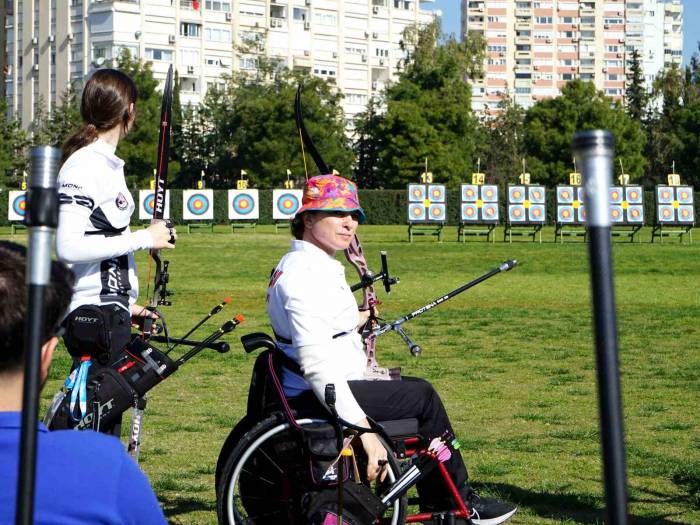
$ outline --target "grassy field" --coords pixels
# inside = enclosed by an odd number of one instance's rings
[[[402,279],[389,297],[381,292],[383,317],[393,319],[480,275],[508,258],[521,262],[516,270],[489,280],[405,326],[411,337],[425,349],[421,358],[412,358],[398,336],[389,334],[378,340],[378,359],[383,366],[401,366],[404,374],[425,377],[433,382],[451,414],[474,485],[484,494],[505,498],[521,505],[513,524],[594,524],[604,520],[594,356],[591,333],[587,246],[582,243],[554,244],[552,230],[546,231],[546,243],[456,243],[456,230],[448,229],[443,244],[426,238],[412,244],[406,243],[406,227],[367,227],[359,232],[371,267],[379,269],[378,250],[388,250],[390,270]],[[700,246],[667,242],[663,245],[616,243],[614,249],[622,379],[631,514],[634,523],[653,524],[700,523]],[[268,273],[288,247],[289,235],[262,226],[256,233],[181,234],[177,249],[170,253],[173,306],[166,310],[171,333],[182,334],[226,295],[234,298],[227,314],[243,313],[247,322],[228,337],[233,347],[229,354],[203,353],[152,392],[144,421],[142,463],[172,524],[215,523],[213,473],[219,449],[230,429],[243,415],[254,356],[244,355],[237,338],[250,331],[269,331],[264,302]],[[45,402],[59,386],[69,366],[62,351],[43,396]],[[147,271],[145,254],[138,255],[144,293]]]

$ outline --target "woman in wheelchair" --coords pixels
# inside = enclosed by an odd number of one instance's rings
[[[440,398],[430,383],[421,379],[407,377],[386,381],[365,379],[366,359],[358,329],[366,322],[369,312],[361,313],[346,281],[343,265],[333,257],[337,251],[345,250],[351,242],[359,223],[365,220],[354,183],[336,175],[321,175],[308,179],[304,189],[302,206],[292,222],[293,241],[289,252],[283,256],[272,275],[267,292],[267,309],[279,348],[298,366],[282,367],[282,385],[287,398],[295,399],[311,390],[322,404],[327,383],[335,385],[336,396],[335,409],[339,417],[362,427],[368,427],[367,415],[374,420],[417,419],[420,434],[430,439],[453,430]],[[467,471],[460,454],[456,452],[444,465],[471,514],[473,524],[497,524],[508,520],[517,510],[514,505],[493,500],[480,499],[467,484]],[[428,512],[455,507],[439,478],[440,474],[436,468],[417,484],[421,511]],[[367,458],[366,477],[370,480],[384,477],[387,472],[387,450],[376,433],[364,433],[359,437]]]

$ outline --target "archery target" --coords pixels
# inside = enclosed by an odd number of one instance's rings
[[[150,220],[153,218],[153,214],[155,203],[155,192],[152,190],[139,190],[139,220]],[[164,209],[164,219],[170,219],[170,190],[166,190],[165,204]]]
[[[574,199],[574,192],[572,186],[557,186],[557,204],[569,204],[573,203]]]
[[[445,185],[428,185],[428,199],[432,202],[445,202]]]
[[[657,204],[671,204],[674,196],[674,192],[672,187],[662,186],[657,186]]]
[[[11,190],[13,191],[9,191],[8,200],[9,204],[8,211],[8,221],[23,221],[25,217],[27,204],[26,199],[26,191]]]
[[[610,187],[609,196],[610,204],[621,204],[623,200],[624,195],[622,189],[622,188],[615,186]]]
[[[643,204],[643,194],[641,186],[629,186],[625,188],[626,198],[625,200],[630,204]]]
[[[561,223],[570,224],[574,223],[575,215],[574,207],[570,205],[559,205],[557,211],[557,222]]]
[[[228,218],[231,220],[256,220],[259,218],[258,195],[258,189],[233,190],[228,190]]]
[[[658,219],[660,223],[670,223],[674,222],[675,217],[674,208],[670,205],[662,204],[658,206]]]
[[[644,211],[643,206],[639,205],[630,205],[627,210],[627,221],[630,223],[643,223],[644,219]]]
[[[183,220],[213,220],[214,216],[213,201],[214,197],[212,189],[204,189],[200,190],[183,190]]]
[[[687,187],[677,187],[676,190],[677,201],[681,204],[692,204],[693,200],[693,194],[691,188]]]
[[[499,221],[499,208],[497,203],[488,202],[483,204],[482,211],[482,219],[485,221]]]
[[[509,204],[515,204],[524,203],[526,196],[525,186],[508,186],[508,198]]]
[[[544,205],[540,204],[532,204],[529,209],[529,215],[530,221],[535,222],[540,222],[544,223],[545,219],[545,209]]]
[[[408,198],[409,202],[422,202],[426,200],[426,186],[419,184],[410,184],[408,188]]]
[[[624,211],[621,205],[614,204],[609,206],[609,211],[610,219],[612,223],[624,223]]]
[[[498,202],[498,189],[496,185],[483,185],[481,192],[482,201],[485,202],[494,203]]]
[[[534,204],[543,204],[545,199],[545,194],[544,187],[540,186],[530,186],[528,189],[529,201]]]
[[[461,220],[467,222],[474,222],[478,221],[479,216],[479,212],[478,208],[475,203],[462,203],[461,212]]]
[[[428,209],[428,216],[429,220],[436,221],[446,221],[446,207],[444,203],[436,203],[430,205]]]
[[[273,209],[272,218],[276,220],[292,219],[301,206],[303,191],[299,189],[294,189],[290,190],[284,189],[274,189],[272,203]]]
[[[408,222],[422,221],[426,220],[427,211],[425,207],[422,202],[420,203],[409,203],[408,208]]]
[[[576,189],[578,201],[581,203],[585,202],[585,191],[584,187],[577,187]]]
[[[677,211],[678,213],[678,222],[685,223],[694,223],[694,209],[692,205],[680,205]]]
[[[473,185],[463,184],[461,187],[461,200],[464,202],[476,202],[479,197],[479,188],[477,185]]]
[[[581,223],[585,223],[587,218],[587,214],[585,205],[580,205],[578,209],[577,210],[578,218],[578,222]]]
[[[509,205],[509,222],[514,223],[525,223],[527,218],[526,214],[526,210],[524,206],[520,204]]]

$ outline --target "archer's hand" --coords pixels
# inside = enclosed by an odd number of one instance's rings
[[[170,243],[171,237],[177,239],[176,229],[174,227],[168,228],[165,222],[155,222],[148,227],[147,230],[151,235],[153,239],[153,244],[152,249],[158,250],[159,249],[171,249],[175,248],[175,245]]]
[[[371,312],[374,311],[374,317],[377,317],[379,313],[377,306],[375,306],[369,310],[359,311],[360,320],[358,326],[355,328],[359,331],[363,329],[371,316]],[[378,324],[376,322],[372,322],[372,328]]]
[[[136,328],[143,329],[143,323],[145,318],[160,319],[157,313],[147,309],[146,307],[135,304],[130,305],[131,321],[132,327]],[[155,323],[152,326],[155,331]]]
[[[376,434],[372,433],[363,433],[360,437],[363,447],[367,456],[367,477],[370,482],[375,480],[379,475],[382,482],[385,478],[387,473],[386,467],[387,461],[387,451],[378,438]],[[369,422],[365,419],[357,424],[360,426],[367,427]]]

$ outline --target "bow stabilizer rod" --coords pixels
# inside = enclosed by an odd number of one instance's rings
[[[402,324],[420,315],[454,297],[460,294],[470,288],[500,273],[509,271],[517,265],[517,260],[507,260],[501,264],[481,276],[446,294],[430,302],[408,314],[394,321],[385,323],[370,331],[375,337],[390,331],[396,331],[404,340],[409,347],[413,355],[419,355],[423,350],[411,340],[405,333],[401,327]]]

